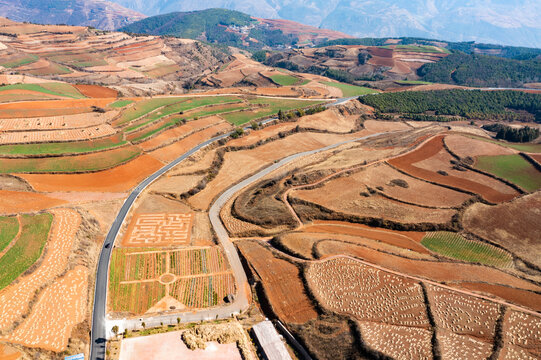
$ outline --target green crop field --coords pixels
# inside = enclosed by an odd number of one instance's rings
[[[47,90],[61,94],[65,96],[77,99],[87,98],[81,93],[80,93],[78,89],[69,84],[63,83],[45,83],[39,85]]]
[[[300,79],[296,77],[289,75],[274,75],[270,77],[272,81],[281,86],[290,86],[295,85],[300,82]]]
[[[28,55],[20,59],[4,62],[0,62],[0,65],[6,68],[15,68],[24,65],[30,64],[35,62],[40,59],[39,58],[38,56],[34,55]]]
[[[134,102],[133,100],[119,100],[111,104],[109,104],[110,107],[117,108],[121,108],[126,106]]]
[[[157,128],[149,130],[130,140],[133,142],[138,142],[148,138],[149,137],[167,128],[180,125],[181,123],[181,119],[179,118],[168,119],[164,124]]]
[[[458,234],[450,232],[430,232],[422,239],[421,244],[432,251],[450,258],[500,267],[508,267],[512,265],[513,261],[511,256],[503,251],[493,246],[477,241],[470,241]]]
[[[135,283],[121,284],[124,281],[133,281],[153,279],[157,278],[165,272],[166,252],[154,252],[159,249],[151,248],[116,248],[112,254],[109,277],[109,306],[112,311],[125,311],[137,314],[141,314],[145,312],[166,295],[165,292],[165,286],[156,281]],[[138,253],[131,255],[134,252]]]
[[[72,142],[48,143],[25,144],[7,145],[0,145],[0,156],[5,155],[47,155],[70,154],[91,152],[108,150],[125,144],[122,133],[118,133],[112,136],[95,140]]]
[[[152,120],[158,120],[162,118],[176,113],[183,112],[205,106],[221,104],[234,103],[240,103],[241,99],[231,96],[219,96],[215,97],[204,97],[186,98],[186,101],[176,104],[168,106],[161,110],[150,115],[148,118]]]
[[[196,117],[199,117],[198,118],[212,115],[216,115],[229,112],[247,109],[247,107],[245,106],[233,106],[224,109],[204,110],[192,113],[186,118],[191,119],[192,119]]]
[[[285,112],[296,109],[303,108],[324,103],[323,101],[311,101],[291,99],[256,98],[248,101],[250,104],[259,105],[268,105],[264,107],[258,107],[250,110],[221,115],[222,117],[231,123],[238,126],[254,120],[270,116],[278,113],[279,109]]]
[[[529,192],[534,192],[541,188],[541,173],[536,168],[520,155],[514,155],[490,156],[481,156],[477,158],[476,168],[490,173],[512,182],[518,185]]]
[[[164,106],[180,102],[186,101],[188,98],[173,97],[171,98],[159,98],[144,100],[139,102],[134,106],[124,111],[119,120],[117,125],[121,125],[128,122],[143,116],[148,113],[157,109]]]
[[[105,151],[76,156],[53,157],[45,158],[6,159],[0,159],[0,173],[45,173],[54,172],[69,173],[80,172],[97,171],[111,168],[126,162],[138,156],[142,151],[134,146],[126,146],[121,148]]]
[[[1,86],[0,88],[0,92],[7,90],[27,90],[39,92],[51,95],[67,97],[74,98],[85,98],[77,89],[72,86],[68,84],[56,83],[50,83],[46,84],[17,84]]]
[[[403,85],[429,85],[433,83],[424,81],[406,80],[403,80],[401,81],[394,81],[398,84]]]
[[[489,138],[479,136],[471,135],[464,135],[473,139],[479,140],[496,144],[505,147],[512,148],[519,151],[531,153],[541,153],[541,144],[523,143],[510,143]]]
[[[22,227],[20,236],[15,243],[0,259],[0,290],[7,286],[14,280],[35,263],[40,257],[47,241],[53,217],[50,213],[35,215],[21,215],[21,222]]]
[[[17,234],[19,229],[19,225],[18,221],[16,217],[0,217],[0,252],[4,250],[10,243],[14,239]]]
[[[343,94],[343,97],[351,97],[369,94],[377,93],[378,91],[366,87],[362,87],[343,83],[329,82],[323,82],[325,85],[337,88],[341,90]]]
[[[241,101],[238,97],[228,96],[218,96],[214,97],[188,97],[166,98],[146,100],[139,103],[124,112],[122,115],[118,125],[121,125],[125,123],[141,117],[150,112],[159,109],[159,110],[147,116],[142,122],[130,127],[128,131],[132,131],[149,123],[170,115],[181,112],[190,110],[199,107],[210,105],[226,103],[237,102]]]

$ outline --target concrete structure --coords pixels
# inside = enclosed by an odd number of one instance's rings
[[[253,332],[257,341],[263,352],[266,359],[269,360],[292,360],[282,340],[271,321],[267,320],[256,324],[253,328]]]

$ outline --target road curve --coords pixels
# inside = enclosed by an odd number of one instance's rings
[[[125,218],[131,207],[143,190],[162,175],[202,148],[216,141],[227,137],[230,134],[224,134],[219,136],[212,138],[196,146],[172,162],[155,172],[138,185],[130,194],[124,203],[113,223],[106,237],[99,259],[97,269],[95,287],[92,320],[90,355],[90,360],[105,359],[106,343],[106,310],[107,294],[108,272],[109,264],[114,242]]]
[[[112,324],[119,325],[120,329],[140,327],[141,323],[139,319],[127,319],[116,321],[107,321],[106,314],[108,274],[110,260],[115,240],[128,213],[135,201],[143,190],[162,175],[199,150],[214,142],[228,137],[231,132],[211,138],[196,146],[173,161],[155,172],[138,185],[130,194],[124,203],[110,228],[103,245],[98,262],[96,276],[92,317],[90,352],[90,360],[97,360],[105,359],[106,350],[107,326]],[[189,322],[219,318],[229,317],[245,308],[248,304],[246,286],[239,286],[239,291],[233,303],[224,307],[196,312],[186,313],[181,315],[183,322]],[[233,270],[238,285],[247,283],[246,277],[236,250],[230,241],[224,228],[217,216],[212,222],[217,234],[222,234],[219,238]],[[150,327],[157,326],[162,323],[166,324],[175,323],[179,314],[158,316],[144,319],[146,325]],[[219,215],[219,209],[225,202],[221,202],[226,196],[230,197],[237,191],[251,182],[245,180],[236,186],[237,190],[232,192],[226,191],[213,205],[210,211]],[[269,172],[298,157],[325,150],[325,147],[321,149],[293,155],[271,166]],[[334,103],[326,104],[327,107],[343,103],[354,98],[335,99]],[[277,119],[273,118],[260,122],[264,124]],[[246,180],[257,181],[256,175]],[[339,143],[327,148],[337,147],[343,143]],[[217,203],[223,204],[218,208]]]

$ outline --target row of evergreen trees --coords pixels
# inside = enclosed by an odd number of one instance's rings
[[[489,131],[496,132],[496,138],[506,140],[512,142],[519,142],[523,143],[532,141],[539,137],[540,132],[538,128],[533,128],[528,126],[519,128],[515,128],[502,124],[491,124],[489,125],[484,125],[483,128]]]

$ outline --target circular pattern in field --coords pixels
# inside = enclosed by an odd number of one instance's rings
[[[168,284],[173,282],[175,281],[175,277],[173,274],[167,273],[165,274],[163,274],[159,279],[160,283],[164,284]]]

